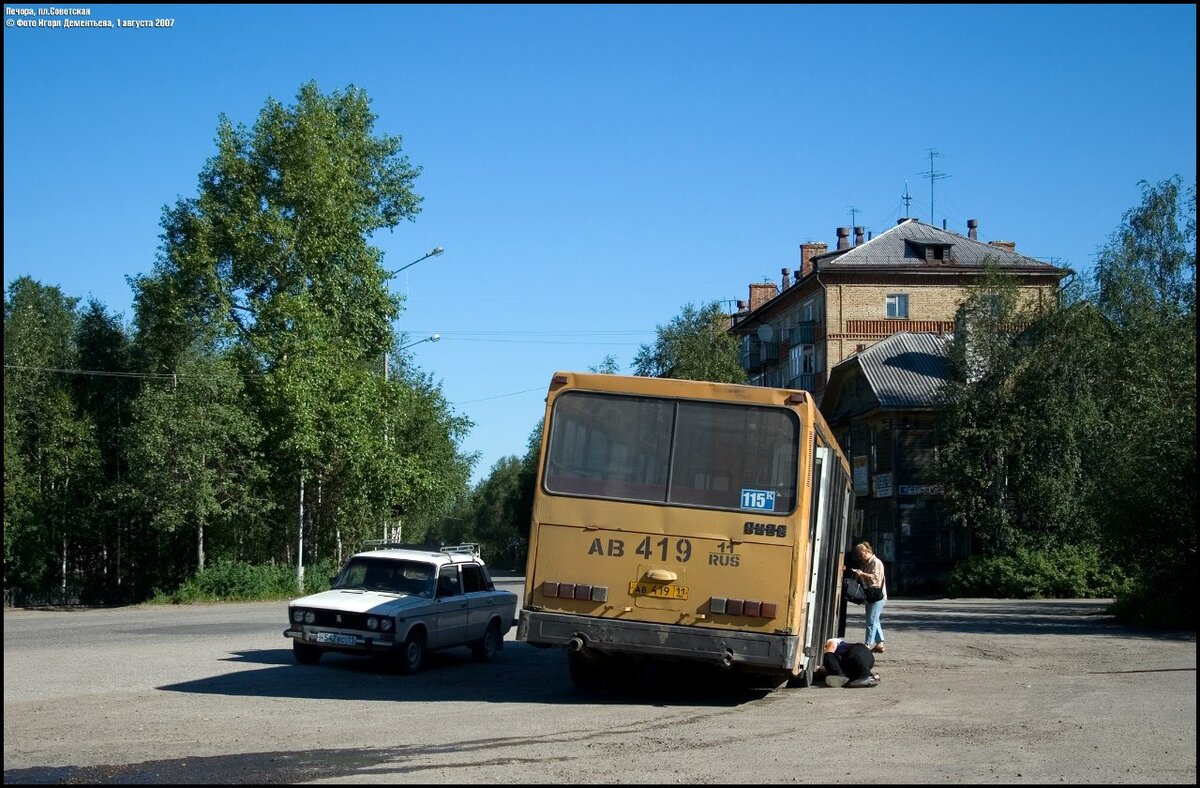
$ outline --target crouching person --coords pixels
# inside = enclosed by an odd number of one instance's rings
[[[872,672],[875,660],[872,652],[864,643],[851,643],[842,638],[833,638],[825,642],[822,664],[817,671],[823,674],[826,686],[856,688],[877,686],[879,677]]]

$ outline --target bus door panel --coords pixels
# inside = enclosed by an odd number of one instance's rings
[[[823,587],[828,584],[828,558],[831,551],[838,550],[840,546],[830,544],[830,497],[832,454],[830,449],[817,446],[814,451],[812,498],[808,550],[808,571],[803,642],[805,653],[810,655],[819,653],[811,650],[824,643],[825,639],[820,631],[832,598],[826,600]]]

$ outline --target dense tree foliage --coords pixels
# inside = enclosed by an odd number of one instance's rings
[[[101,476],[101,457],[96,425],[83,414],[72,392],[68,372],[78,364],[76,299],[63,295],[58,287],[44,286],[24,276],[11,283],[5,303],[5,383],[4,387],[5,445],[5,495],[4,532],[6,589],[14,586],[77,593],[80,562],[94,561],[95,553],[81,553],[77,547],[95,545],[95,519]]]
[[[1069,546],[1098,553],[1134,582],[1124,594],[1146,610],[1176,610],[1190,604],[1187,621],[1194,612],[1196,534],[1195,457],[1196,358],[1195,353],[1195,186],[1183,193],[1177,178],[1154,185],[1143,183],[1143,203],[1130,210],[1097,257],[1094,286],[1055,309],[1035,310],[1016,304],[1012,283],[995,277],[969,296],[948,358],[952,381],[946,386],[938,465],[949,517],[972,530],[977,548],[985,555],[1004,556],[1019,550],[1048,551]]]
[[[79,311],[76,300],[27,278],[12,282],[5,301],[5,587],[33,593],[77,591],[93,599],[141,598],[177,586],[211,561],[293,565],[337,561],[402,518],[433,519],[464,493],[473,460],[458,449],[470,421],[453,413],[438,385],[411,363],[392,327],[403,302],[387,289],[391,274],[370,236],[417,216],[421,199],[412,189],[420,170],[402,156],[400,138],[375,133],[368,97],[356,88],[324,94],[312,83],[301,86],[293,106],[268,99],[252,129],[219,118],[215,154],[201,170],[198,193],[164,208],[160,251],[151,274],[130,277],[136,311],[131,332],[94,302]]]

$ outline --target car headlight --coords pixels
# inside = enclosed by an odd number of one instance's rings
[[[304,613],[304,622],[307,624],[313,624],[315,621],[315,615],[314,611],[309,610]]]
[[[381,627],[382,631],[387,632],[391,631],[393,627],[393,623],[392,619],[388,618],[384,618],[381,622]]]
[[[368,617],[366,621],[366,625],[369,630],[374,630],[378,629],[379,623],[377,618],[373,617]]]
[[[301,609],[294,609],[292,612],[292,618],[293,622],[300,623],[303,619],[304,615],[304,611]]]

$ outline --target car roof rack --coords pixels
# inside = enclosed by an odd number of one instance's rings
[[[426,552],[439,552],[440,548],[431,544],[424,544],[399,542],[383,539],[369,539],[362,542],[364,548],[377,549],[402,549]]]
[[[441,546],[440,552],[451,554],[467,554],[476,557],[480,554],[479,543],[465,543],[460,545],[448,546]]]
[[[434,553],[442,553],[452,557],[456,555],[468,555],[472,557],[478,557],[480,553],[479,543],[467,543],[449,546],[445,545],[437,546],[430,544],[421,544],[397,542],[383,539],[370,539],[362,541],[364,548],[381,550],[392,549],[402,549]]]

